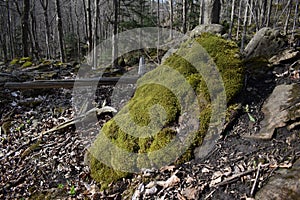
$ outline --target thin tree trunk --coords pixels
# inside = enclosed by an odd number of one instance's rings
[[[29,55],[29,44],[28,46],[29,38],[29,20],[30,4],[30,0],[24,0],[23,2],[23,6],[22,23],[22,43],[23,55],[24,57],[28,57]]]
[[[92,50],[92,13],[91,4],[91,0],[86,0],[86,7],[87,23],[87,38],[88,52],[91,52]]]
[[[99,8],[99,4],[100,0],[95,0],[95,9],[94,18],[93,35],[93,51],[94,49],[93,54],[93,67],[91,68],[96,69],[98,64],[97,61],[98,54],[97,47],[97,41],[98,33],[97,35],[98,25],[98,20]]]
[[[230,22],[229,33],[228,37],[231,41],[232,35],[232,31],[234,22],[234,18],[235,4],[235,0],[232,0],[231,13],[231,20]]]
[[[273,0],[269,0],[268,11],[267,16],[266,27],[269,27],[270,26],[271,16],[272,6]]]
[[[48,60],[51,56],[50,49],[50,28],[48,16],[48,9],[49,1],[47,0],[40,0],[41,5],[43,9],[43,13],[45,22],[44,26],[45,25],[46,32],[45,36],[46,48],[46,57]]]
[[[36,21],[35,6],[35,1],[33,1],[33,6],[30,13],[31,17],[31,21],[32,21],[31,25],[32,41],[33,46],[32,50],[34,55],[35,55],[36,59],[40,60],[39,59],[39,48],[40,50],[37,36],[37,29],[36,25],[37,25]]]
[[[160,0],[157,0],[157,23],[158,31],[157,40],[158,38],[157,47],[157,62],[160,63],[159,54],[160,46],[159,48],[160,44]]]
[[[294,37],[295,31],[297,28],[297,21],[299,18],[299,0],[296,0],[295,10],[294,17],[293,26],[292,33],[292,37]]]
[[[247,34],[247,28],[248,12],[248,6],[249,8],[248,4],[248,0],[245,0],[246,5],[244,18],[243,27],[243,31],[241,45],[241,49],[243,52],[244,48]]]
[[[10,45],[9,52],[10,58],[16,57],[15,56],[14,45],[15,47],[14,43],[11,25],[11,21],[10,6],[10,1],[6,1],[7,11],[7,19],[8,23],[7,24],[9,39],[9,47]]]
[[[170,39],[173,39],[173,29],[174,15],[173,0],[169,0],[170,8]]]
[[[118,48],[118,17],[118,0],[113,0],[114,17],[113,29],[112,44],[112,66],[115,67],[117,66]]]
[[[59,42],[60,58],[62,62],[65,62],[64,48],[63,37],[64,37],[63,30],[62,19],[60,7],[60,0],[56,0],[56,6],[57,22],[58,36]]]
[[[290,17],[292,4],[291,5],[291,0],[289,0],[287,6],[288,6],[287,15],[284,27],[284,34],[286,35],[288,32],[288,26]]]
[[[239,34],[240,30],[241,16],[242,4],[243,0],[241,0],[239,1],[239,5],[238,20],[237,29],[236,38],[237,42],[239,39]]]
[[[204,0],[200,0],[200,7],[199,11],[200,9],[199,18],[199,25],[203,24],[204,23],[203,19],[204,21],[204,16],[205,2]]]
[[[182,20],[182,27],[183,33],[186,33],[187,31],[187,2],[186,0],[182,0],[182,11],[183,15]]]
[[[252,23],[253,14],[252,16],[253,11],[252,13],[253,9],[253,1],[255,0],[250,0],[250,8],[249,8],[251,12],[251,14],[249,16],[248,25],[250,26]]]

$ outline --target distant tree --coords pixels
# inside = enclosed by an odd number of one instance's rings
[[[29,20],[30,4],[30,0],[24,0],[23,3],[22,21],[22,45],[23,55],[24,57],[28,57],[29,55]]]
[[[220,20],[221,3],[220,0],[204,0],[204,10],[203,23],[206,24],[219,24]]]
[[[55,2],[56,4],[56,8],[57,22],[57,26],[59,42],[60,58],[62,62],[65,62],[64,45],[63,39],[64,37],[63,30],[62,17],[61,13],[60,0],[56,0]]]

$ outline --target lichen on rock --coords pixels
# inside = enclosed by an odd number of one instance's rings
[[[104,125],[97,138],[89,150],[88,158],[92,177],[97,181],[101,183],[102,189],[112,182],[129,175],[132,169],[140,169],[144,166],[151,166],[156,167],[166,162],[173,163],[181,163],[193,158],[192,150],[196,147],[200,145],[209,125],[212,106],[209,92],[207,84],[207,79],[214,79],[214,76],[204,78],[188,60],[195,60],[194,65],[205,66],[208,71],[212,65],[211,61],[198,59],[202,56],[201,52],[194,52],[189,50],[191,41],[195,41],[203,47],[212,58],[218,69],[223,80],[227,99],[225,100],[229,105],[241,89],[243,85],[243,70],[242,62],[239,56],[239,50],[236,44],[214,35],[205,33],[198,37],[190,40],[183,43],[177,53],[172,55],[165,60],[164,63],[152,71],[145,74],[137,83],[137,89],[133,97],[128,103],[115,117]],[[189,125],[197,128],[193,136],[185,138],[179,130],[188,122]],[[200,123],[198,128],[196,120],[188,120],[189,117],[183,117],[190,112],[195,112],[197,110],[201,111],[197,118]],[[211,84],[209,89],[217,93],[220,88]],[[187,139],[190,145],[184,149],[180,143],[184,145]],[[186,59],[182,58],[181,53],[186,53]],[[196,100],[198,108],[193,107]],[[169,148],[169,146],[176,145],[176,148]],[[183,148],[185,153],[181,153]],[[186,106],[190,108],[185,110]],[[102,163],[108,163],[108,166]]]

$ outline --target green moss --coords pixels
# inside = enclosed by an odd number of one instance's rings
[[[15,65],[19,63],[19,58],[14,58],[10,63],[11,65]]]
[[[26,61],[22,66],[22,68],[27,68],[32,66],[34,64],[32,62],[28,61]]]
[[[116,169],[126,169],[126,167],[122,168],[125,163],[132,163],[131,168],[139,168],[146,163],[158,165],[165,162],[159,160],[161,153],[161,157],[168,157],[170,153],[172,158],[176,157],[175,163],[181,163],[187,161],[193,157],[193,149],[201,144],[209,125],[212,109],[206,81],[192,64],[186,60],[192,61],[199,66],[207,65],[205,73],[210,72],[210,65],[214,65],[209,60],[205,63],[205,55],[188,46],[192,41],[188,41],[179,48],[178,55],[173,54],[160,66],[144,75],[138,82],[138,87],[133,98],[128,103],[114,118],[105,124],[96,140],[89,151],[91,152],[90,159],[91,174],[94,179],[99,182],[105,187],[110,183],[129,175],[129,173],[114,170],[100,162],[96,158],[99,154],[111,166]],[[233,102],[234,98],[243,86],[243,76],[244,70],[242,62],[239,56],[239,49],[235,43],[225,40],[220,37],[209,34],[204,34],[195,40],[204,47],[217,66],[223,80],[227,97],[227,103]],[[174,125],[177,124],[185,106],[191,105],[194,99],[190,92],[189,88],[193,89],[197,96],[198,103],[201,111],[199,118],[200,125],[192,144],[184,154],[180,156],[179,146],[168,151],[159,151],[173,140],[179,140],[176,136],[177,132],[170,128]],[[136,157],[131,157],[118,151],[113,153],[112,146],[140,155]],[[212,81],[209,86],[214,93],[220,89],[217,83]],[[171,77],[180,75],[189,84],[183,84],[181,79]],[[183,59],[180,53],[185,54],[187,60]],[[213,80],[218,77],[211,75],[209,78]],[[160,109],[163,108],[164,112]]]

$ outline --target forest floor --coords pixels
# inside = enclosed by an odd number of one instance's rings
[[[88,168],[84,162],[85,151],[95,138],[102,125],[111,118],[111,114],[99,115],[97,124],[91,124],[83,130],[74,126],[68,126],[60,130],[51,132],[40,137],[41,133],[75,117],[76,109],[72,105],[72,89],[40,89],[19,91],[15,90],[1,89],[0,96],[1,108],[0,115],[1,119],[0,146],[0,199],[133,199],[138,199],[139,194],[145,199],[251,199],[259,189],[265,184],[277,168],[290,168],[300,156],[300,140],[299,127],[290,132],[284,127],[277,130],[272,140],[262,141],[247,138],[246,136],[257,133],[263,116],[261,109],[263,103],[272,92],[275,86],[284,83],[299,82],[299,80],[292,80],[288,77],[276,78],[271,71],[259,79],[248,75],[246,87],[239,97],[239,101],[243,102],[243,107],[248,105],[249,112],[241,111],[233,124],[222,136],[213,152],[204,160],[194,160],[178,166],[169,166],[162,169],[149,169],[113,184],[105,191],[100,191],[96,183],[91,179]],[[98,86],[94,103],[100,107],[105,102],[110,106],[112,101],[111,97],[114,90],[114,86]],[[124,91],[133,89],[135,85],[130,84],[122,86]],[[74,72],[64,73],[64,78],[74,78]],[[120,102],[115,108],[118,110],[123,106]],[[248,113],[255,119],[250,119]]]

